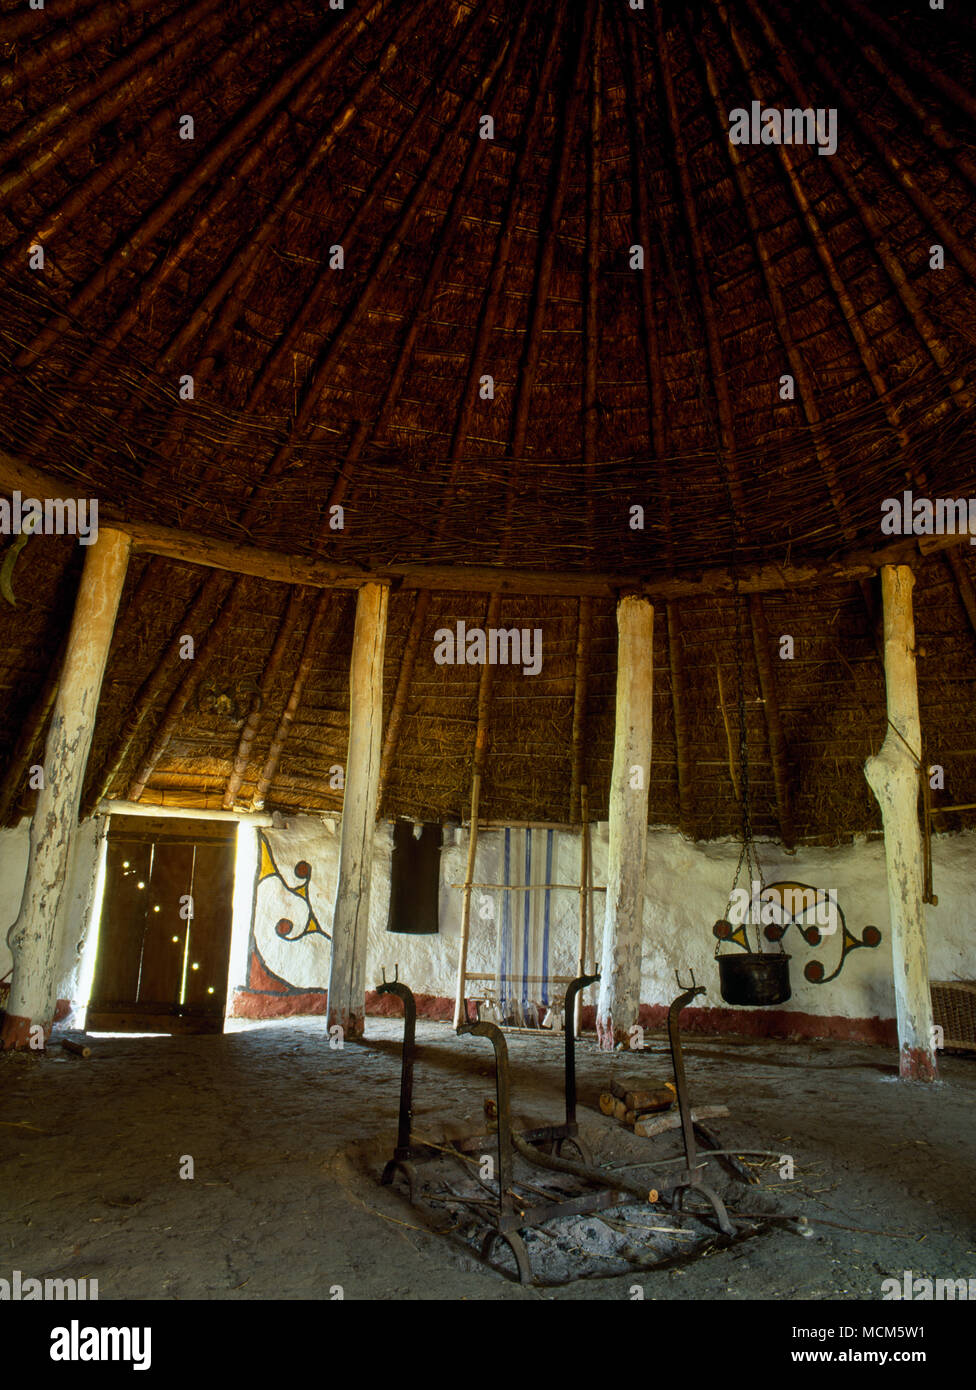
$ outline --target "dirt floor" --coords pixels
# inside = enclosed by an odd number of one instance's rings
[[[638,1283],[647,1299],[878,1299],[886,1277],[974,1278],[976,1270],[976,1058],[947,1054],[936,1086],[900,1083],[889,1051],[833,1043],[799,1044],[689,1038],[685,1050],[694,1105],[726,1103],[731,1117],[709,1122],[723,1143],[793,1156],[796,1176],[788,1182],[774,1158],[751,1159],[760,1187],[721,1182],[731,1209],[745,1213],[769,1209],[786,1217],[729,1247],[705,1238],[702,1255],[663,1267],[547,1287],[522,1287],[476,1261],[455,1238],[433,1233],[400,1192],[377,1182],[395,1140],[402,1024],[395,1019],[368,1019],[369,1041],[333,1050],[322,1019],[253,1024],[221,1036],[92,1039],[92,1059],[71,1057],[53,1042],[48,1053],[0,1056],[0,1276],[98,1278],[100,1299],[280,1299],[335,1296],[358,1300],[629,1299]],[[484,1038],[457,1038],[449,1025],[419,1022],[414,1128],[424,1138],[484,1130],[484,1100],[495,1092],[490,1046]],[[598,1110],[598,1096],[614,1072],[666,1081],[671,1075],[664,1039],[650,1036],[644,1053],[607,1057],[587,1038],[577,1045],[581,1130],[601,1164],[623,1164],[679,1152],[677,1133],[640,1141]],[[509,1035],[515,1111],[536,1124],[561,1120],[562,1038]],[[644,1207],[650,1224],[675,1225],[669,1211]],[[185,1155],[193,1158],[193,1180],[179,1177]],[[606,1230],[588,1217],[581,1238]]]

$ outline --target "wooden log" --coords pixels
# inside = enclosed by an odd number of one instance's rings
[[[328,1021],[330,1028],[339,1025],[346,1040],[362,1037],[365,1012],[365,978],[374,831],[376,820],[383,711],[383,675],[389,592],[385,585],[373,584],[365,586],[358,595],[350,674],[350,710],[349,743],[346,768],[328,995]]]
[[[59,684],[66,642],[66,637],[61,643],[49,667],[43,684],[30,709],[18,735],[17,741],[6,768],[0,791],[0,826],[12,824],[19,801],[25,790],[25,775],[33,760],[34,752],[44,731],[53,708]]]
[[[682,1122],[680,1113],[676,1111],[666,1114],[639,1118],[634,1125],[634,1134],[639,1137],[649,1137],[680,1128]],[[730,1113],[729,1108],[723,1104],[696,1107],[691,1110],[691,1120],[693,1124],[704,1120],[728,1117]]]
[[[902,1079],[931,1081],[937,1078],[923,898],[923,858],[918,813],[918,773],[921,750],[921,735],[915,661],[915,628],[912,607],[913,574],[907,567],[886,567],[882,572],[885,671],[888,727],[880,752],[866,761],[865,775],[882,811],[896,1009],[900,1056],[899,1069]]]
[[[614,754],[609,803],[609,841],[607,890],[597,1027],[599,1045],[606,1050],[626,1040],[638,1016],[641,977],[644,888],[649,775],[652,747],[653,655],[653,607],[647,600],[628,594],[617,605],[618,643]]]
[[[787,849],[793,849],[795,834],[790,798],[788,752],[781,719],[775,679],[769,653],[769,634],[761,595],[749,595],[749,603],[754,649],[773,768],[775,794],[782,841]]]
[[[886,225],[862,193],[862,184],[856,169],[848,170],[845,160],[833,161],[832,171],[852,208],[856,211],[872,248],[883,265],[892,285],[926,349],[940,370],[959,406],[965,408],[972,403],[972,394],[957,370],[957,357],[943,339],[931,317],[927,314],[898,257],[891,247]],[[772,27],[764,5],[757,0],[746,0],[746,6],[763,35],[782,75],[798,106],[803,107],[815,102],[815,92],[803,82],[786,48]],[[907,59],[911,56],[909,46],[900,45],[900,56]]]
[[[67,326],[72,314],[78,315],[113,283],[122,271],[137,261],[139,254],[215,174],[238,145],[249,139],[274,108],[287,100],[293,89],[325,59],[336,40],[336,28],[353,17],[343,15],[336,24],[262,92],[259,99],[246,105],[242,114],[206,149],[202,157],[134,229],[121,239],[90,277],[76,289],[65,313],[55,318],[16,361],[23,368],[48,347]],[[85,140],[119,106],[132,99],[124,84],[120,91],[110,92],[103,102],[91,106],[53,141],[36,141],[39,152],[25,163],[25,168],[0,185],[4,189],[19,177],[34,179],[52,158],[63,158],[66,152],[61,146]],[[190,21],[190,16],[177,17],[173,37],[166,42],[159,66],[172,64],[183,49],[199,42],[200,33],[184,28]],[[270,18],[252,26],[248,41],[253,44],[273,26],[274,20]],[[203,0],[197,9],[209,24],[214,0]],[[105,74],[98,81],[104,84]]]
[[[654,6],[655,34],[660,60],[662,94],[668,115],[680,193],[680,209],[686,228],[694,265],[698,300],[700,305],[718,414],[715,446],[720,450],[721,465],[734,510],[732,524],[737,530],[747,512],[740,472],[735,455],[734,415],[712,286],[714,272],[706,256],[706,240],[702,233],[699,215],[699,198],[688,153],[684,121],[679,110],[671,61],[671,49],[660,7]]]
[[[820,260],[836,301],[843,314],[877,398],[902,448],[909,448],[909,438],[899,422],[897,411],[892,402],[876,352],[833,256],[829,241],[809,199],[790,147],[782,143],[775,151],[789,182],[798,211],[807,228],[810,244]],[[761,101],[762,95],[758,74],[752,65],[738,29],[721,0],[717,0],[718,12],[748,79],[752,97]]]
[[[233,582],[217,615],[193,661],[185,663],[189,668],[183,674],[169,701],[153,740],[128,788],[127,800],[138,801],[164,752],[197,683],[215,654],[229,626],[237,605],[241,583],[239,579]]]
[[[399,741],[408,693],[416,661],[417,653],[430,601],[430,592],[421,591],[415,600],[411,623],[400,666],[395,694],[385,735],[380,770],[379,799],[382,814],[383,800]]]
[[[962,85],[932,62],[923,52],[922,47],[906,42],[904,32],[899,32],[880,14],[875,13],[861,0],[846,0],[849,6],[865,24],[879,34],[898,56],[899,63],[912,68],[959,107],[969,118],[971,122],[976,121],[976,95],[967,87]]]
[[[66,893],[72,835],[75,830],[84,774],[94,728],[96,711],[128,563],[130,544],[127,536],[104,526],[87,552],[45,750],[44,781],[31,825],[28,869],[19,912],[7,939],[14,959],[11,987],[0,1040],[4,1049],[29,1047],[32,1027],[39,1024],[48,1037],[53,1020],[62,905]]]
[[[478,820],[482,779],[486,762],[489,743],[489,725],[493,668],[487,662],[482,668],[479,683],[478,707],[473,766],[468,853],[462,899],[462,907],[454,1019],[455,1028],[466,1019],[465,985],[470,928],[470,905],[478,838]],[[488,605],[485,623],[486,628],[496,625],[500,609],[500,599],[493,595]]]
[[[74,1055],[87,1059],[91,1057],[92,1053],[91,1048],[84,1044],[68,1039],[62,1038],[59,1043],[63,1049]]]
[[[716,670],[719,701],[727,743],[729,772],[736,800],[741,802],[741,789],[739,777],[739,768],[738,747],[734,740],[728,715],[721,667],[716,656]]]
[[[958,551],[950,550],[945,553],[945,560],[954,578],[959,596],[963,605],[972,630],[976,635],[976,590],[961,555]]]
[[[674,1102],[676,1094],[674,1083],[667,1083],[651,1088],[636,1088],[623,1082],[612,1081],[610,1087],[612,1095],[624,1104],[625,1109],[640,1112],[666,1109]]]
[[[254,791],[251,807],[255,810],[262,810],[270,786],[277,772],[281,756],[293,722],[299,708],[305,685],[309,676],[322,629],[331,610],[334,626],[338,625],[341,607],[338,601],[333,601],[330,594],[323,593],[319,597],[307,632],[289,696],[279,721]]]
[[[600,277],[600,236],[602,201],[602,10],[596,5],[592,47],[590,91],[589,136],[586,142],[587,206],[585,243],[583,338],[582,449],[587,497],[586,525],[588,547],[593,545],[595,477],[600,419],[598,384],[600,330],[599,299]],[[572,145],[571,132],[566,132],[563,138],[567,149]],[[575,813],[575,802],[571,797],[571,805]]]
[[[571,752],[570,823],[575,823],[581,812],[580,788],[585,780],[585,739],[587,692],[592,626],[592,598],[582,596],[579,600],[574,685],[574,699]]]
[[[357,589],[368,583],[395,583],[401,590],[445,592],[611,597],[622,591],[638,592],[643,598],[664,600],[734,592],[732,576],[728,568],[705,568],[677,576],[635,577],[627,574],[523,569],[505,566],[462,566],[395,563],[369,569],[234,542],[188,530],[121,518],[118,507],[99,499],[99,514],[103,524],[130,535],[133,554],[145,553],[291,585],[301,584],[320,589]],[[743,565],[737,569],[741,593],[782,591],[870,578],[885,565],[905,565],[965,543],[969,533],[908,537],[876,550],[848,550],[831,558]],[[0,449],[0,489],[18,489],[36,499],[82,497],[80,493],[50,475],[30,467]]]
[[[227,810],[233,809],[238,793],[246,775],[251,749],[259,727],[262,715],[278,672],[288,650],[289,643],[306,596],[304,588],[297,588],[292,593],[264,668],[258,692],[252,699],[247,718],[240,737],[233,767],[223,796],[223,807]]]
[[[165,686],[173,666],[179,658],[184,636],[191,635],[199,642],[201,634],[197,626],[209,612],[213,600],[224,585],[220,573],[215,571],[201,584],[172,633],[169,642],[153,669],[146,677],[129,707],[122,729],[93,783],[84,807],[85,813],[90,813],[93,806],[108,795],[146,718]]]
[[[585,956],[588,966],[586,973],[597,975],[596,960],[596,939],[594,925],[594,892],[606,892],[606,885],[594,888],[593,879],[592,838],[589,827],[589,805],[587,800],[585,810],[587,818],[584,824],[586,861],[587,901],[587,936]]]
[[[588,876],[589,820],[587,787],[584,785],[580,787],[581,807],[580,860],[579,913],[579,930],[578,937],[577,970],[578,975],[583,975],[586,971],[589,907]],[[574,1004],[574,1036],[579,1037],[581,1032],[582,1006],[583,990],[577,992]]]

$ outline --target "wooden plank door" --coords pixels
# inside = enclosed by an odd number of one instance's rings
[[[94,1031],[195,1032],[221,1031],[225,1003],[231,931],[236,824],[118,816],[110,823],[103,900],[93,985],[88,1010],[88,1028]]]

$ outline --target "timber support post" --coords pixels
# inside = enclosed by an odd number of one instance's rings
[[[865,776],[882,811],[901,1078],[934,1081],[937,1076],[923,900],[923,855],[918,813],[918,774],[921,740],[915,657],[915,631],[912,604],[913,573],[908,566],[884,566],[881,575],[884,612],[884,663],[887,698],[887,733],[879,753],[866,761]]]
[[[349,741],[344,791],[337,886],[334,913],[327,1016],[329,1027],[340,1026],[343,1039],[357,1039],[363,1036],[365,1008],[365,977],[374,835],[377,811],[382,734],[384,657],[389,593],[386,584],[368,583],[358,593],[350,673],[350,714]]]
[[[11,988],[0,1040],[5,1050],[38,1046],[36,1027],[49,1037],[55,1007],[62,904],[66,894],[72,844],[100,693],[126,574],[131,543],[128,534],[102,527],[85,560],[44,753],[44,778],[31,824],[28,867],[19,913],[7,937],[14,960]]]
[[[609,842],[606,908],[597,1022],[598,1041],[603,1049],[612,1050],[617,1043],[626,1042],[639,1013],[642,953],[645,865],[650,764],[652,747],[653,640],[654,607],[646,599],[631,595],[623,597],[617,605],[618,643],[614,753],[609,803]]]

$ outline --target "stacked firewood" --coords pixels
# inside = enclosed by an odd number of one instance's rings
[[[670,1082],[648,1088],[646,1081],[634,1082],[611,1080],[610,1089],[601,1094],[599,1103],[602,1114],[614,1117],[640,1137],[648,1137],[661,1129],[660,1123],[653,1118],[671,1109],[676,1101],[676,1090],[674,1084]]]

